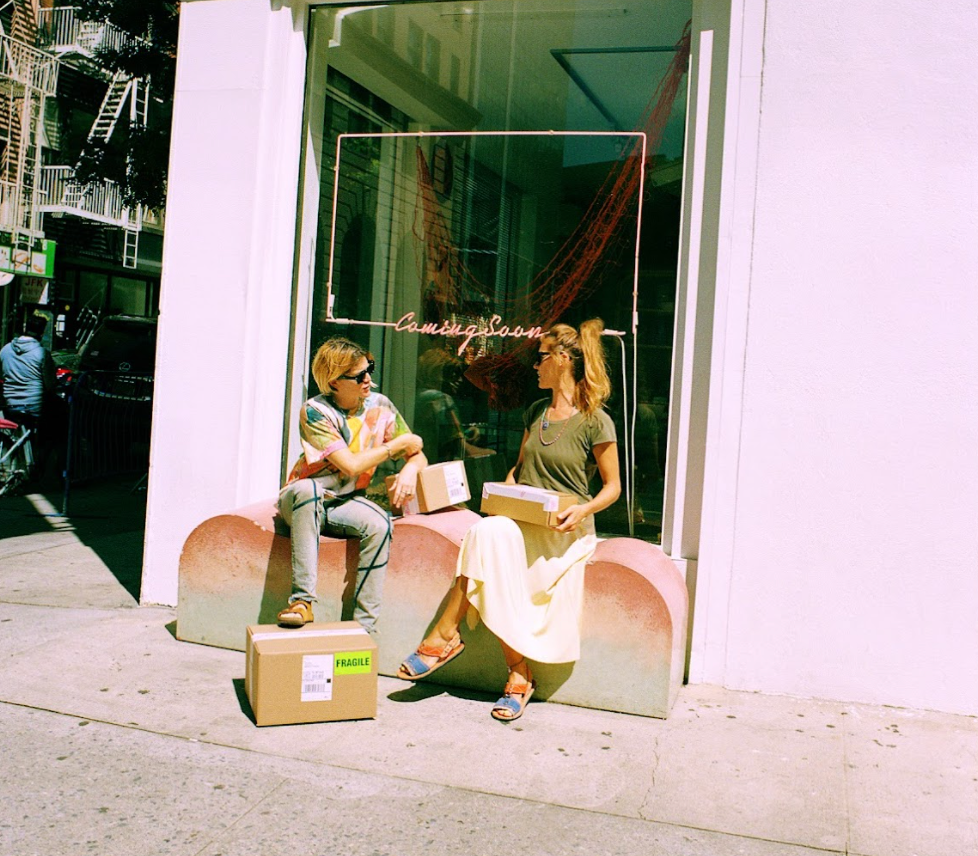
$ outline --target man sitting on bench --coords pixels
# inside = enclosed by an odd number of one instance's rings
[[[278,624],[299,627],[314,620],[312,605],[316,599],[320,534],[360,538],[360,554],[356,581],[354,617],[371,635],[375,633],[393,530],[388,513],[363,496],[377,467],[384,461],[403,456],[406,460],[393,485],[393,503],[398,506],[415,493],[418,472],[427,465],[420,436],[413,434],[390,399],[372,390],[375,364],[370,353],[352,341],[337,337],[323,343],[314,357],[312,372],[321,394],[306,401],[298,418],[302,453],[279,496],[279,513],[291,528],[292,590],[288,606],[278,613]]]

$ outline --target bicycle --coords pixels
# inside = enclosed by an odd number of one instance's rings
[[[0,417],[0,496],[13,494],[30,476],[34,465],[33,452],[30,438],[33,432],[25,425]]]

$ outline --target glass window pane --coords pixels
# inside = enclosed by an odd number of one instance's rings
[[[523,408],[541,395],[531,366],[536,342],[513,332],[598,316],[625,336],[606,340],[615,392],[607,407],[618,425],[623,470],[633,495],[598,517],[599,530],[657,538],[661,519],[683,159],[686,55],[678,49],[690,16],[690,2],[608,2],[604,0],[481,0],[349,8],[319,7],[312,12],[315,78],[309,86],[323,101],[312,110],[320,173],[310,351],[330,335],[345,335],[365,343],[378,358],[379,383],[425,440],[430,460],[465,458],[475,496],[484,480],[504,478],[520,448]],[[644,174],[636,132],[646,133],[650,146]],[[634,292],[638,333],[632,334]]]
[[[77,298],[79,309],[87,309],[97,314],[101,312],[104,306],[107,293],[108,281],[107,275],[89,271],[81,271],[79,274]]]
[[[112,314],[121,314],[142,316],[146,314],[146,301],[147,281],[117,276],[112,276],[110,300]]]

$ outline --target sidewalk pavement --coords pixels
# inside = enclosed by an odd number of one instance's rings
[[[142,496],[122,484],[78,489],[69,521],[56,515],[57,496],[0,499],[0,688],[3,778],[0,784],[0,852],[3,856],[150,855],[273,856],[408,856],[446,852],[467,856],[514,854],[640,854],[652,856],[807,856],[832,852],[870,856],[967,856],[978,853],[978,719],[929,712],[734,692],[711,686],[686,686],[668,721],[534,702],[520,721],[506,726],[489,718],[489,696],[381,678],[377,720],[257,729],[248,715],[243,654],[175,641],[173,609],[137,607],[142,540]]]

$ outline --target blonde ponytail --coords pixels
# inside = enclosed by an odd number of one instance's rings
[[[601,336],[604,326],[602,319],[592,319],[582,323],[579,332],[580,343],[583,359],[584,377],[577,383],[578,409],[590,416],[601,408],[611,395],[611,384],[607,370],[604,351],[601,341]]]

